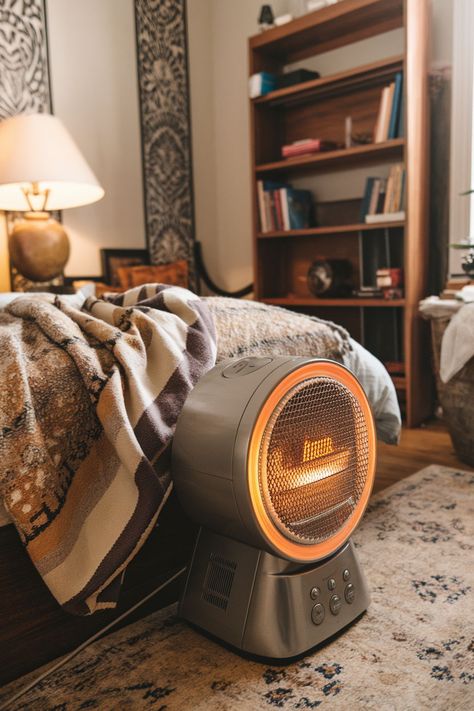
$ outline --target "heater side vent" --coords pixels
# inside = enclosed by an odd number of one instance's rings
[[[202,595],[203,600],[225,611],[227,608],[237,565],[235,562],[224,558],[212,552],[209,558]]]

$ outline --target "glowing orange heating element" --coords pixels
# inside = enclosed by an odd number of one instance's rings
[[[250,443],[248,461],[248,489],[259,527],[272,549],[287,558],[302,562],[320,559],[331,554],[345,542],[357,525],[365,509],[373,483],[375,464],[375,431],[369,405],[362,387],[350,372],[335,362],[316,361],[292,372],[279,383],[263,405],[255,423]]]
[[[303,458],[303,462],[309,462],[324,456],[330,454],[334,451],[333,446],[333,441],[331,437],[325,437],[317,440],[312,440],[306,439],[304,443]]]

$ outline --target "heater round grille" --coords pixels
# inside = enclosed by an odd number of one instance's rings
[[[302,560],[328,556],[345,541],[356,526],[366,506],[373,481],[375,462],[375,439],[373,421],[365,394],[357,381],[349,371],[335,363],[316,361],[285,377],[262,406],[254,431],[250,449],[248,481],[255,514],[269,542],[283,555]]]
[[[347,387],[327,377],[317,377],[305,381],[292,388],[277,405],[266,427],[261,443],[259,461],[259,483],[266,510],[272,521],[284,535],[298,542],[312,544],[324,541],[335,534],[353,513],[364,489],[368,473],[369,457],[368,433],[364,415],[357,399]]]

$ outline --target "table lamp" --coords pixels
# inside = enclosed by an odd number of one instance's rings
[[[62,273],[69,256],[69,239],[62,225],[50,216],[51,211],[81,206],[95,202],[103,197],[104,191],[67,130],[57,117],[47,114],[22,114],[0,122],[0,210],[24,213],[23,219],[16,221],[9,237],[9,245],[11,260],[20,274],[33,281],[49,281]]]

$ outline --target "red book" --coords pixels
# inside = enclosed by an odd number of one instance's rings
[[[321,139],[307,139],[283,146],[282,147],[282,156],[286,158],[291,157],[330,150],[337,148],[337,144],[334,142]]]
[[[282,210],[280,190],[274,190],[274,197],[277,219],[277,227],[276,225],[278,231],[284,230],[284,224]]]

